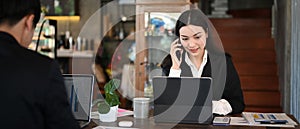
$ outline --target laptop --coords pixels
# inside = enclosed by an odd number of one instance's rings
[[[208,77],[195,78],[193,77],[172,77],[161,76],[157,77],[153,77],[154,106],[154,121],[157,123],[165,123],[163,122],[172,123],[183,123],[204,124],[211,124],[213,118],[212,107],[212,79]]]
[[[71,107],[72,112],[75,118],[79,123],[80,127],[82,128],[87,125],[88,125],[91,120],[92,100],[93,91],[94,83],[94,77],[93,75],[83,74],[63,74],[65,84],[67,93]]]

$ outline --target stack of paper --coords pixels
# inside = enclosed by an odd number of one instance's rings
[[[248,112],[243,112],[242,114],[244,118],[249,124],[249,126],[260,126],[277,127],[296,127],[294,126],[298,124],[294,121],[284,113],[266,113]]]
[[[231,121],[230,120],[230,125],[234,125],[245,126],[250,126],[250,125],[244,117],[230,117]]]

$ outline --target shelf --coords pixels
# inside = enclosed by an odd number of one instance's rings
[[[63,57],[67,57],[82,58],[92,58],[94,53],[92,52],[94,51],[81,51],[65,50],[57,50],[57,56],[58,58]]]
[[[74,21],[79,21],[80,20],[80,16],[45,16],[46,19],[52,19],[62,21],[66,20],[65,21],[67,20]]]

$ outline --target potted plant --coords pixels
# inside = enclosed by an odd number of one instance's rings
[[[98,102],[98,107],[99,117],[100,121],[105,122],[113,122],[117,120],[118,108],[118,106],[120,103],[118,94],[116,92],[120,84],[120,80],[116,79],[112,79],[107,83],[105,84],[104,89],[105,97],[105,101],[102,101]]]

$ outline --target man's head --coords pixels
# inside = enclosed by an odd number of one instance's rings
[[[29,14],[33,14],[35,16],[33,21],[34,25],[35,26],[38,22],[40,18],[41,9],[40,2],[39,0],[5,0],[0,1],[0,24],[6,23],[12,26],[19,22],[23,17]]]
[[[40,1],[38,0],[1,0],[0,3],[0,31],[5,31],[13,35],[22,46],[27,47],[31,41],[34,29],[40,18],[41,8]]]

